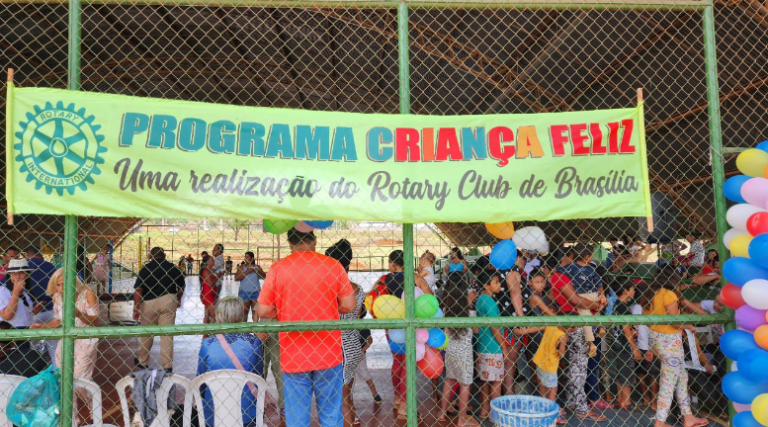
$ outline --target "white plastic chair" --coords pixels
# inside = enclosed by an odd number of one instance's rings
[[[100,387],[94,382],[78,378],[75,378],[73,386],[75,389],[80,388],[85,389],[91,396],[91,408],[93,419],[93,424],[83,427],[118,427],[111,424],[104,424],[103,421],[102,393]],[[77,427],[76,426],[73,418],[73,427]]]
[[[6,413],[6,409],[11,395],[21,382],[22,382],[28,378],[20,376],[0,374],[0,427],[12,427],[12,424],[7,420]]]
[[[214,422],[216,426],[233,426],[242,424],[242,415],[241,398],[244,388],[248,382],[254,383],[258,390],[257,399],[257,410],[256,427],[264,427],[264,406],[266,398],[267,383],[261,376],[248,372],[227,369],[208,372],[199,376],[192,380],[192,388],[198,412],[199,425],[205,426],[205,418],[200,388],[204,383],[211,392],[214,409]],[[248,390],[244,392],[251,393]]]
[[[176,375],[166,375],[156,394],[156,401],[158,404],[158,411],[157,415],[149,427],[170,427],[170,417],[167,406],[168,398],[173,385],[179,385],[185,390],[184,401],[183,427],[187,427],[191,426],[192,405],[192,382],[188,379],[182,376]],[[134,378],[130,376],[126,376],[117,382],[115,386],[119,396],[123,417],[125,427],[130,427],[131,423],[130,413],[125,390],[129,387],[133,388],[134,384]]]

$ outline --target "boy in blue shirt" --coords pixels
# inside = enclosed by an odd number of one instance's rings
[[[479,417],[485,420],[490,412],[490,401],[501,396],[502,382],[505,373],[503,353],[505,342],[500,326],[479,328],[477,336],[475,349],[478,354],[476,365],[478,375],[483,382],[480,400],[483,404]],[[483,290],[475,303],[476,317],[500,317],[500,311],[493,296],[501,291],[501,284],[499,274],[494,272],[482,271],[476,280],[483,285]]]

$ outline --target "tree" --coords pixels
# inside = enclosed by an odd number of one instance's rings
[[[230,220],[226,223],[228,227],[234,230],[234,240],[237,241],[239,232],[242,229],[249,227],[251,221],[247,220]]]

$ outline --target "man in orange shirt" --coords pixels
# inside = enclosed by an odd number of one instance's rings
[[[265,279],[258,301],[258,317],[263,318],[276,318],[281,322],[339,320],[339,314],[352,312],[356,307],[356,302],[350,282],[346,272],[339,262],[315,251],[316,238],[313,232],[303,233],[291,228],[287,234],[292,254],[272,265]],[[324,427],[342,427],[342,392],[343,384],[341,334],[340,330],[329,331],[280,332],[280,360],[283,376],[287,427],[306,427],[310,426],[312,395],[315,394],[320,425]]]

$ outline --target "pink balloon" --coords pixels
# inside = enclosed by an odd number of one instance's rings
[[[765,207],[768,200],[768,179],[758,177],[756,178],[752,178],[748,180],[742,185],[741,192],[742,197],[750,204],[761,208]]]
[[[766,310],[759,310],[747,305],[745,305],[736,310],[735,317],[735,321],[738,327],[743,329],[749,332],[753,332],[759,327],[766,324]]]
[[[751,404],[741,404],[734,402],[733,401],[734,410],[738,413],[749,411],[751,411]]]
[[[314,228],[303,221],[298,221],[294,227],[297,231],[304,233],[307,233],[314,230]]]
[[[429,333],[427,329],[417,329],[416,332],[416,343],[419,344],[424,344],[428,341],[429,337]]]
[[[426,351],[426,345],[422,343],[417,342],[416,349],[416,360],[417,362],[421,360],[425,357]]]

